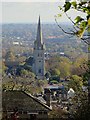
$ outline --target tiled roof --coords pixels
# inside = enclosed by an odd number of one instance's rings
[[[11,111],[16,107],[19,109],[17,110],[24,111],[32,112],[35,111],[50,111],[51,110],[50,107],[49,107],[33,97],[34,96],[29,95],[26,93],[22,91],[19,91],[15,90],[13,91],[3,91],[2,94],[2,104],[3,110],[6,110]]]

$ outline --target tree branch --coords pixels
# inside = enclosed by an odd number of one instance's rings
[[[66,34],[68,34],[75,35],[75,33],[71,32],[73,33],[70,33],[64,30],[58,23],[56,19],[55,17],[55,19],[56,23],[61,30]]]

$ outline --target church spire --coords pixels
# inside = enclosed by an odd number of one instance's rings
[[[39,14],[39,18],[37,31],[37,39],[38,45],[42,44],[42,38],[41,25],[40,20],[40,16]]]

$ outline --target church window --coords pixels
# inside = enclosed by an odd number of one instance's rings
[[[38,56],[39,58],[39,53]]]
[[[41,69],[40,68],[38,72],[41,73]]]
[[[41,62],[40,60],[39,62]]]

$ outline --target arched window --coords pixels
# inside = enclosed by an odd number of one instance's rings
[[[38,72],[41,73],[41,69],[40,68]]]

